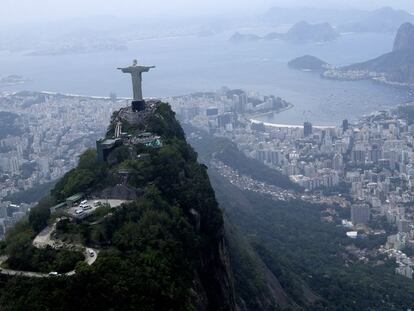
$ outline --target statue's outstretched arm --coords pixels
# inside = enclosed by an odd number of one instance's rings
[[[150,69],[155,68],[157,67],[155,66],[147,66],[149,67],[145,67],[145,71],[148,72]]]
[[[122,71],[124,73],[131,73],[132,72],[131,68],[127,67],[125,68],[117,68],[117,69]]]

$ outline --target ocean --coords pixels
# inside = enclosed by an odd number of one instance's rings
[[[47,91],[85,95],[108,96],[111,91],[122,97],[131,96],[132,91],[130,77],[115,69],[130,64],[135,57],[142,65],[156,65],[157,67],[144,75],[143,81],[144,97],[162,97],[187,94],[198,91],[214,91],[225,85],[231,88],[242,88],[248,91],[280,96],[294,105],[293,109],[268,117],[264,117],[263,121],[290,124],[301,124],[306,120],[318,125],[336,125],[346,118],[351,120],[380,109],[386,109],[411,100],[412,95],[408,91],[375,84],[369,81],[346,82],[321,79],[317,74],[289,69],[286,64],[290,59],[308,54],[318,57],[334,65],[345,65],[370,59],[391,50],[394,34],[347,34],[333,42],[322,44],[311,44],[297,45],[279,41],[263,41],[234,44],[228,41],[231,32],[208,37],[199,37],[195,36],[152,39],[130,42],[128,50],[49,56],[29,56],[22,53],[0,52],[0,76],[18,74],[33,80],[23,85],[0,88],[0,90],[20,90]]]

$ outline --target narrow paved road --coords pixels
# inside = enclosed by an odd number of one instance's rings
[[[85,261],[88,265],[92,265],[97,259],[99,252],[98,250],[90,248],[86,248],[81,245],[64,243],[59,240],[54,240],[51,235],[55,231],[56,227],[56,221],[53,225],[49,226],[40,232],[35,238],[32,243],[34,247],[39,248],[44,248],[48,246],[55,248],[58,246],[71,249],[76,248],[84,250]],[[53,277],[65,275],[66,276],[72,276],[76,274],[75,270],[73,270],[63,274],[58,274],[52,271],[49,273],[41,273],[37,272],[16,270],[6,269],[0,268],[0,273],[5,275],[14,276],[19,276],[37,278]],[[0,266],[9,258],[6,256],[2,256],[0,259]]]
[[[49,226],[47,227],[38,234],[33,241],[33,246],[35,246],[37,248],[44,248],[48,245],[54,247],[52,237],[51,239],[51,234],[55,231],[56,227],[56,222],[51,226]]]

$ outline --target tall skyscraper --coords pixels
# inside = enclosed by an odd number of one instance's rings
[[[304,125],[304,136],[307,137],[311,135],[312,133],[312,124],[309,122],[305,122]]]
[[[337,170],[341,170],[343,167],[343,156],[340,154],[335,154],[333,158],[333,169],[339,171]]]
[[[343,132],[346,132],[349,128],[349,123],[347,119],[344,119],[342,124]]]
[[[243,113],[246,111],[247,107],[248,97],[247,99],[247,94],[243,92],[239,95],[233,95],[233,102],[234,108],[236,113]]]

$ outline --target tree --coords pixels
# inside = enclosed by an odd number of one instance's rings
[[[51,206],[48,204],[52,201],[48,200],[45,200],[40,202],[37,206],[32,209],[31,210],[29,216],[29,223],[35,233],[39,233],[41,231],[47,226],[49,218],[51,213],[50,208]]]

